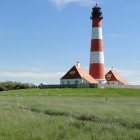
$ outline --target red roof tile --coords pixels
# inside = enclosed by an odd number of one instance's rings
[[[79,67],[76,66],[76,68],[79,73],[81,77],[90,83],[98,83],[95,79],[84,70],[81,66]]]

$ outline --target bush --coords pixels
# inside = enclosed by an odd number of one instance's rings
[[[0,91],[13,90],[22,89],[33,88],[36,86],[33,84],[26,83],[16,82],[9,81],[5,82],[0,82]]]
[[[0,85],[0,91],[4,91],[5,89],[6,88],[2,85]]]

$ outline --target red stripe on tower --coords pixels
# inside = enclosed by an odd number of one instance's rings
[[[94,78],[100,83],[105,83],[105,79],[104,64],[104,53],[103,44],[102,27],[102,20],[103,18],[101,8],[96,4],[95,8],[94,6],[93,9],[91,18],[92,22],[92,33],[91,44],[90,59],[90,63],[89,74]]]

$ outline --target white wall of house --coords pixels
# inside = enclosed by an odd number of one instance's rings
[[[82,79],[61,79],[60,82],[61,85],[71,85],[84,83],[88,83],[86,80]]]
[[[108,84],[114,84],[118,85],[120,83],[117,81],[107,81]]]

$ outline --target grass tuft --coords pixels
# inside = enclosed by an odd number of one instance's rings
[[[89,116],[85,115],[83,115],[76,118],[79,120],[86,121],[99,122],[103,121],[97,117],[93,115]]]

